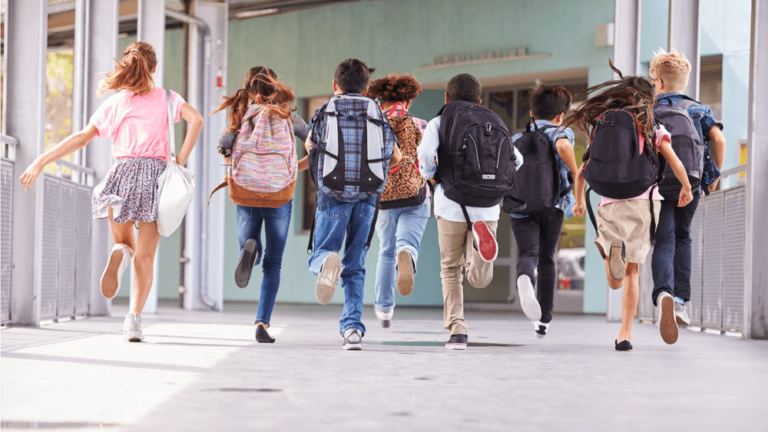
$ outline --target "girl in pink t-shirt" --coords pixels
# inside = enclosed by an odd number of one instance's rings
[[[131,307],[124,324],[124,337],[126,341],[139,342],[143,340],[140,321],[140,315],[152,286],[154,255],[160,238],[156,225],[158,201],[158,178],[164,171],[169,156],[169,136],[166,93],[164,89],[155,86],[152,77],[157,64],[154,48],[146,42],[131,43],[124,51],[122,60],[117,61],[114,71],[106,73],[98,88],[98,95],[119,90],[100,105],[84,130],[69,137],[41,156],[27,168],[20,180],[26,188],[30,188],[45,166],[84,147],[96,136],[113,138],[112,152],[116,161],[108,175],[94,188],[92,210],[95,219],[108,218],[115,245],[112,250],[101,280],[101,290],[104,297],[111,299],[117,294],[123,273],[133,257],[136,276],[131,296]],[[203,118],[175,92],[171,92],[175,123],[182,118],[190,124],[181,150],[176,157],[176,163],[185,165],[203,127]],[[134,224],[139,228],[138,242],[134,235]]]
[[[614,347],[619,351],[631,351],[631,329],[639,299],[639,264],[643,263],[651,245],[650,233],[653,219],[657,220],[662,198],[653,185],[641,195],[628,199],[614,199],[603,197],[598,207],[596,221],[598,233],[594,241],[604,259],[608,285],[613,289],[624,287],[622,306],[622,325]],[[623,109],[633,114],[640,139],[640,153],[649,150],[663,156],[683,186],[679,198],[678,206],[684,206],[692,201],[692,195],[685,168],[675,154],[671,146],[669,133],[663,128],[654,131],[653,106],[655,99],[653,84],[650,80],[637,76],[622,78],[621,72],[614,68],[620,78],[588,89],[587,94],[601,91],[575,110],[573,115],[566,121],[566,125],[574,124],[587,133],[594,128],[603,113],[612,109]],[[575,181],[576,206],[573,213],[578,216],[583,215],[585,209],[584,178],[580,170]],[[651,198],[655,215],[651,215]]]

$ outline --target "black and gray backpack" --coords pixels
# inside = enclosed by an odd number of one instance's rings
[[[650,143],[641,153],[640,149],[639,132],[637,128],[635,116],[622,109],[612,109],[603,113],[592,130],[591,142],[583,157],[585,164],[582,173],[590,187],[586,194],[586,206],[592,223],[597,233],[597,226],[590,200],[590,191],[593,190],[602,196],[615,199],[629,199],[641,195],[654,185],[662,183],[665,164],[663,158],[659,158],[654,148],[654,143]],[[655,217],[653,201],[653,189],[649,196],[652,221],[651,226],[651,241],[654,242],[655,228]]]
[[[688,112],[688,108],[699,102],[680,94],[684,98],[675,104],[669,98],[662,98],[658,101],[666,100],[668,104],[657,104],[653,110],[655,120],[663,125],[671,135],[671,144],[675,153],[685,167],[692,190],[696,191],[700,186],[704,164],[705,145],[703,144],[692,119]],[[666,166],[664,183],[659,184],[659,192],[666,199],[677,200],[683,185],[675,176],[670,167]]]
[[[439,133],[438,164],[436,179],[441,185],[447,198],[461,205],[469,231],[472,225],[465,206],[480,207],[491,207],[497,205],[504,197],[509,195],[515,180],[515,154],[510,134],[502,120],[487,107],[464,101],[454,101],[445,105],[438,114],[442,116]],[[509,199],[518,200],[514,196]]]
[[[555,208],[559,203],[561,198],[570,192],[573,187],[572,182],[562,193],[559,167],[555,153],[555,149],[545,131],[557,126],[549,125],[539,128],[534,121],[529,123],[522,135],[514,144],[523,157],[524,163],[516,174],[516,180],[511,191],[511,195],[525,202],[525,207],[510,199],[504,199],[504,211],[511,214],[530,215],[539,215],[544,214]]]

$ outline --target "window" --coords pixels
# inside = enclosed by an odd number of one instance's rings
[[[722,64],[723,62],[722,55],[715,55],[713,56],[706,56],[701,58],[700,67],[700,84],[699,99],[701,103],[707,105],[711,108],[716,119],[721,119],[722,115]]]
[[[302,194],[301,231],[307,234],[311,229],[314,218],[314,210],[316,199],[317,189],[307,170],[301,173],[300,185]],[[302,105],[303,117],[308,124],[316,110],[320,108],[331,96],[320,96],[304,99]],[[307,155],[303,142],[299,150],[299,157],[302,158]]]

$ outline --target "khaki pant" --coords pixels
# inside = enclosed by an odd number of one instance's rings
[[[465,268],[466,277],[472,286],[476,288],[484,288],[489,285],[493,277],[493,263],[488,263],[482,260],[478,252],[473,246],[473,234],[467,230],[467,223],[449,221],[438,217],[438,232],[441,257],[441,275],[444,304],[444,327],[450,330],[450,334],[468,334],[468,328],[464,318],[462,277],[462,269]],[[486,224],[495,237],[498,224],[497,220]]]

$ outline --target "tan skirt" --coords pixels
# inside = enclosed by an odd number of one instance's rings
[[[597,216],[598,237],[594,241],[603,258],[607,258],[607,253],[610,249],[612,241],[616,239],[623,240],[625,245],[625,262],[643,264],[651,246],[650,241],[651,214],[649,200],[642,199],[619,201],[598,207]],[[654,200],[654,206],[655,220],[658,221],[661,204],[661,200]]]

